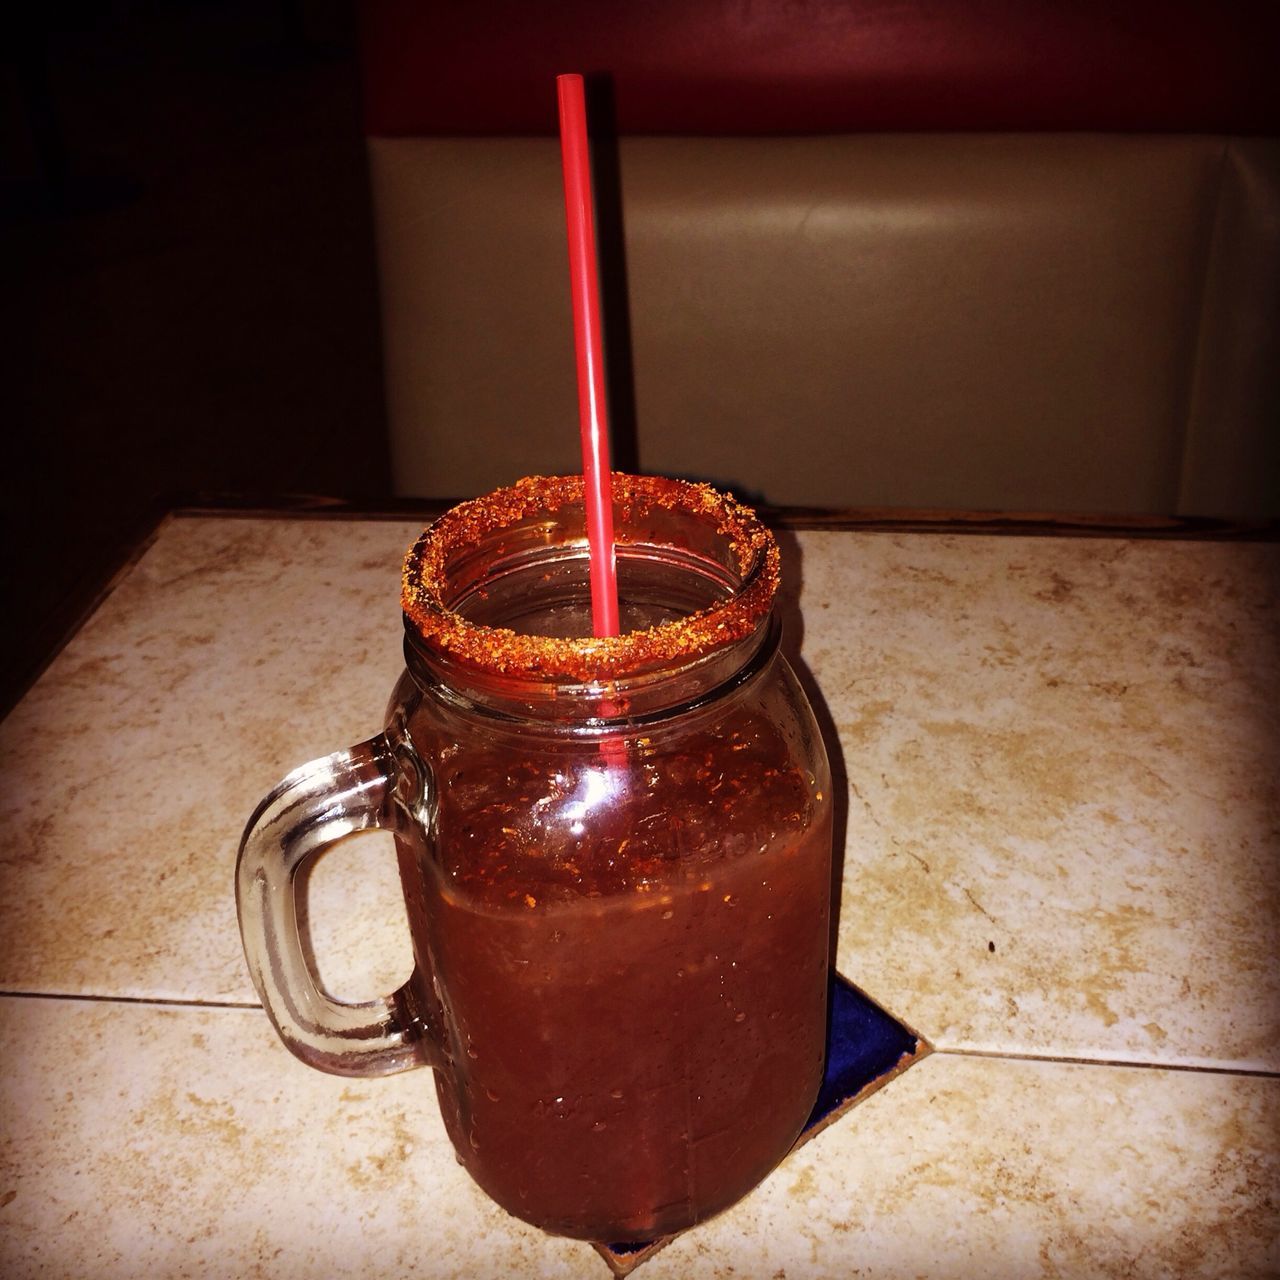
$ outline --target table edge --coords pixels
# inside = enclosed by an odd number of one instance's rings
[[[767,524],[781,529],[1063,537],[1259,541],[1280,541],[1280,519],[1236,519],[1210,516],[984,511],[960,509],[836,508],[761,505],[756,508]],[[456,498],[399,498],[364,501],[321,495],[196,494],[178,495],[168,506],[168,515],[183,517],[287,519],[379,520],[432,519],[464,499]]]

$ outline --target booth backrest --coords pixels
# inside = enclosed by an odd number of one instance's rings
[[[1028,6],[994,1],[893,8],[834,3],[428,6],[368,0],[362,14],[367,126],[378,237],[393,465],[402,494],[466,496],[531,472],[575,468],[576,411],[553,77],[566,68],[612,73],[622,234],[611,267],[615,415],[645,470],[708,478],[777,504],[1256,516],[1280,514],[1280,110],[1271,63],[1280,30],[1273,8]]]

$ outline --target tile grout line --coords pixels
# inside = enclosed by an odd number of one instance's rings
[[[5,998],[73,1002],[114,1003],[149,1006],[200,1009],[262,1010],[261,1004],[256,1002],[229,1000],[198,1000],[194,999],[64,992],[27,991],[22,990],[0,990],[0,1000]]]
[[[1025,1062],[1039,1062],[1097,1067],[1114,1067],[1128,1069],[1169,1071],[1236,1076],[1266,1079],[1280,1079],[1280,1070],[1256,1068],[1177,1063],[1073,1056],[1044,1053],[1017,1052],[939,1047],[935,1044],[932,1051],[939,1055]]]
[[[997,1060],[1052,1063],[1065,1065],[1100,1066],[1145,1070],[1159,1070],[1280,1080],[1280,1070],[1083,1057],[1042,1053],[1030,1053],[941,1047],[931,1043],[931,1054]],[[122,1004],[166,1008],[246,1010],[262,1011],[261,1003],[247,1001],[215,1000],[15,990],[0,990],[0,998]]]

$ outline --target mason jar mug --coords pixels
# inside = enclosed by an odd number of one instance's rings
[[[744,1195],[789,1151],[811,1111],[822,1078],[829,954],[831,811],[828,763],[810,706],[779,648],[777,544],[750,510],[707,487],[653,477],[614,476],[616,562],[623,635],[593,637],[581,477],[534,478],[455,508],[425,532],[407,556],[403,585],[406,667],[391,697],[383,731],[369,742],[295,770],[258,806],[243,839],[236,886],[245,951],[260,996],[285,1045],[307,1064],[339,1074],[375,1075],[424,1065],[433,1069],[441,1114],[459,1158],[480,1186],[510,1213],[553,1232],[598,1241],[644,1241],[690,1226]],[[414,955],[414,973],[398,992],[361,1005],[339,1004],[321,989],[298,938],[294,876],[307,860],[348,834],[374,827],[394,833]]]

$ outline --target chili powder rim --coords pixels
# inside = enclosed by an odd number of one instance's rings
[[[445,605],[449,552],[537,513],[555,514],[566,506],[583,503],[583,476],[527,476],[509,486],[457,505],[426,528],[405,556],[402,581],[402,607],[406,618],[421,639],[473,669],[510,678],[565,678],[584,683],[618,679],[656,667],[703,657],[751,635],[769,612],[780,578],[780,557],[776,540],[751,508],[707,484],[616,472],[611,474],[616,527],[625,524],[633,508],[640,505],[684,511],[710,522],[728,543],[742,582],[727,599],[684,617],[618,636],[573,638],[534,636],[472,622]]]

